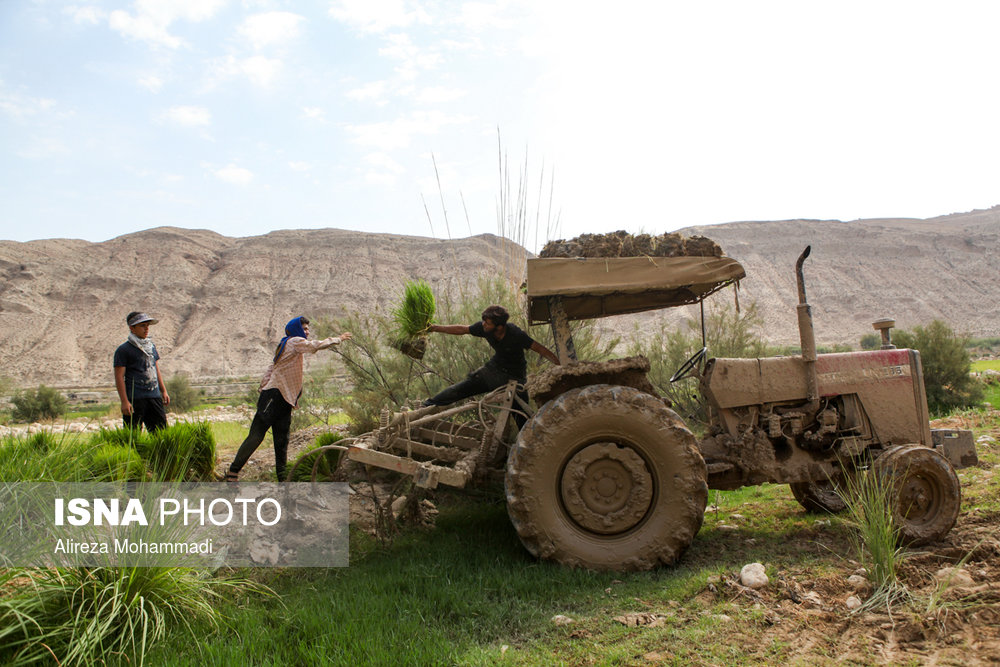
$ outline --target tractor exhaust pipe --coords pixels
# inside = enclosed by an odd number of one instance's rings
[[[805,366],[808,397],[814,409],[818,409],[819,401],[816,362],[817,358],[815,336],[810,306],[807,301],[803,272],[803,264],[811,251],[811,246],[807,246],[798,259],[796,265],[796,271],[799,302],[797,308],[797,315],[802,358]]]

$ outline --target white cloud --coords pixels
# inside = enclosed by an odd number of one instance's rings
[[[98,25],[104,18],[107,14],[103,9],[93,6],[83,6],[73,5],[65,8],[63,11],[70,16],[75,23],[79,24]]]
[[[386,38],[387,46],[380,48],[378,53],[382,56],[402,61],[398,71],[403,74],[415,75],[416,71],[429,69],[441,63],[442,58],[439,53],[422,49],[413,43],[408,35],[400,33],[390,35]]]
[[[293,170],[293,171],[304,172],[311,170],[312,166],[310,163],[299,161],[289,161],[288,164],[289,168]]]
[[[303,107],[302,112],[305,117],[314,120],[324,120],[325,117],[323,109],[318,107]]]
[[[433,86],[422,89],[415,97],[415,100],[420,103],[427,104],[434,104],[450,102],[458,99],[466,95],[466,91],[452,88],[448,88],[441,86]]]
[[[239,76],[246,76],[253,84],[263,87],[269,86],[279,74],[283,64],[281,60],[258,56],[242,59],[230,55],[216,61],[213,68],[214,75],[221,78],[231,78]]]
[[[336,0],[331,3],[329,13],[334,19],[342,22],[361,32],[372,33],[382,33],[392,29],[407,27],[415,23],[428,24],[432,22],[430,17],[417,2],[405,0]]]
[[[65,155],[69,153],[67,146],[59,140],[51,137],[42,137],[40,138],[33,138],[22,148],[17,151],[18,156],[26,159],[39,160],[61,155]]]
[[[363,102],[372,102],[381,105],[386,103],[385,96],[387,88],[386,82],[382,81],[376,81],[367,83],[359,87],[348,91],[345,95],[348,99]]]
[[[247,186],[253,181],[254,175],[250,170],[231,164],[225,167],[213,171],[214,175],[221,180],[228,183],[239,186]]]
[[[377,152],[364,156],[363,161],[368,167],[364,175],[364,180],[369,184],[376,185],[391,186],[395,184],[398,176],[406,171],[404,167],[385,153]]]
[[[169,33],[168,29],[174,21],[181,20],[196,23],[211,19],[229,0],[136,0],[133,5],[134,13],[118,10],[111,12],[109,22],[111,28],[126,37],[145,42],[152,46],[161,46],[173,49],[180,47],[184,42],[179,38]]]
[[[274,11],[254,15],[245,19],[238,29],[239,33],[250,41],[254,48],[258,50],[265,46],[290,42],[300,35],[300,26],[304,19],[302,16],[289,12]]]
[[[211,114],[209,110],[203,107],[189,106],[174,106],[167,110],[162,116],[163,119],[181,126],[190,127],[208,126],[211,122]]]
[[[434,111],[425,112],[416,111],[408,118],[401,118],[393,121],[358,125],[349,125],[345,128],[354,138],[355,143],[387,151],[409,147],[413,135],[436,135],[443,127],[470,122],[471,118],[464,116],[448,116],[440,112]]]
[[[54,100],[47,98],[28,97],[13,93],[8,93],[0,88],[0,110],[12,117],[20,119],[44,113],[54,109],[56,103]]]
[[[164,83],[162,79],[154,75],[149,75],[140,78],[138,81],[139,85],[155,93],[160,91]]]

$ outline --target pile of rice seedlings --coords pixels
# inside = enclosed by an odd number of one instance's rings
[[[341,433],[327,432],[319,435],[311,446],[298,457],[291,467],[289,475],[289,481],[296,482],[321,481],[333,481],[340,459],[341,451],[333,449],[320,451],[321,447],[334,444],[345,437]]]

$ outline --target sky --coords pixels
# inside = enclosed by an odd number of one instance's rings
[[[110,1],[0,0],[0,240],[66,238],[100,241],[161,225],[210,230],[236,238],[282,229],[333,228],[445,238],[500,232],[534,249],[547,239],[614,231],[661,233],[688,226],[752,220],[930,217],[1000,205],[1000,52],[996,45],[1000,3],[990,1],[740,1],[436,0],[162,0]]]

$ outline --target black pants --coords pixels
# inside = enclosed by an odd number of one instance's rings
[[[167,422],[164,404],[161,396],[152,398],[135,398],[132,402],[132,415],[123,416],[123,423],[126,428],[138,428],[140,424],[145,426],[146,430],[151,433],[167,426]]]
[[[262,392],[258,398],[257,409],[251,424],[248,436],[242,443],[230,468],[231,472],[238,473],[263,440],[269,427],[272,429],[276,466],[277,481],[284,481],[287,461],[287,451],[290,427],[292,406],[286,402],[278,389],[272,388]]]
[[[525,384],[525,378],[515,377],[503,371],[493,364],[489,363],[471,373],[462,381],[448,387],[424,402],[425,406],[435,405],[440,406],[449,405],[469,397],[488,392],[505,385],[512,380],[516,380],[521,384]],[[513,416],[520,430],[527,418],[516,411]],[[527,392],[522,389],[517,394],[527,405],[529,398]],[[513,409],[520,410],[519,405],[515,402]]]

